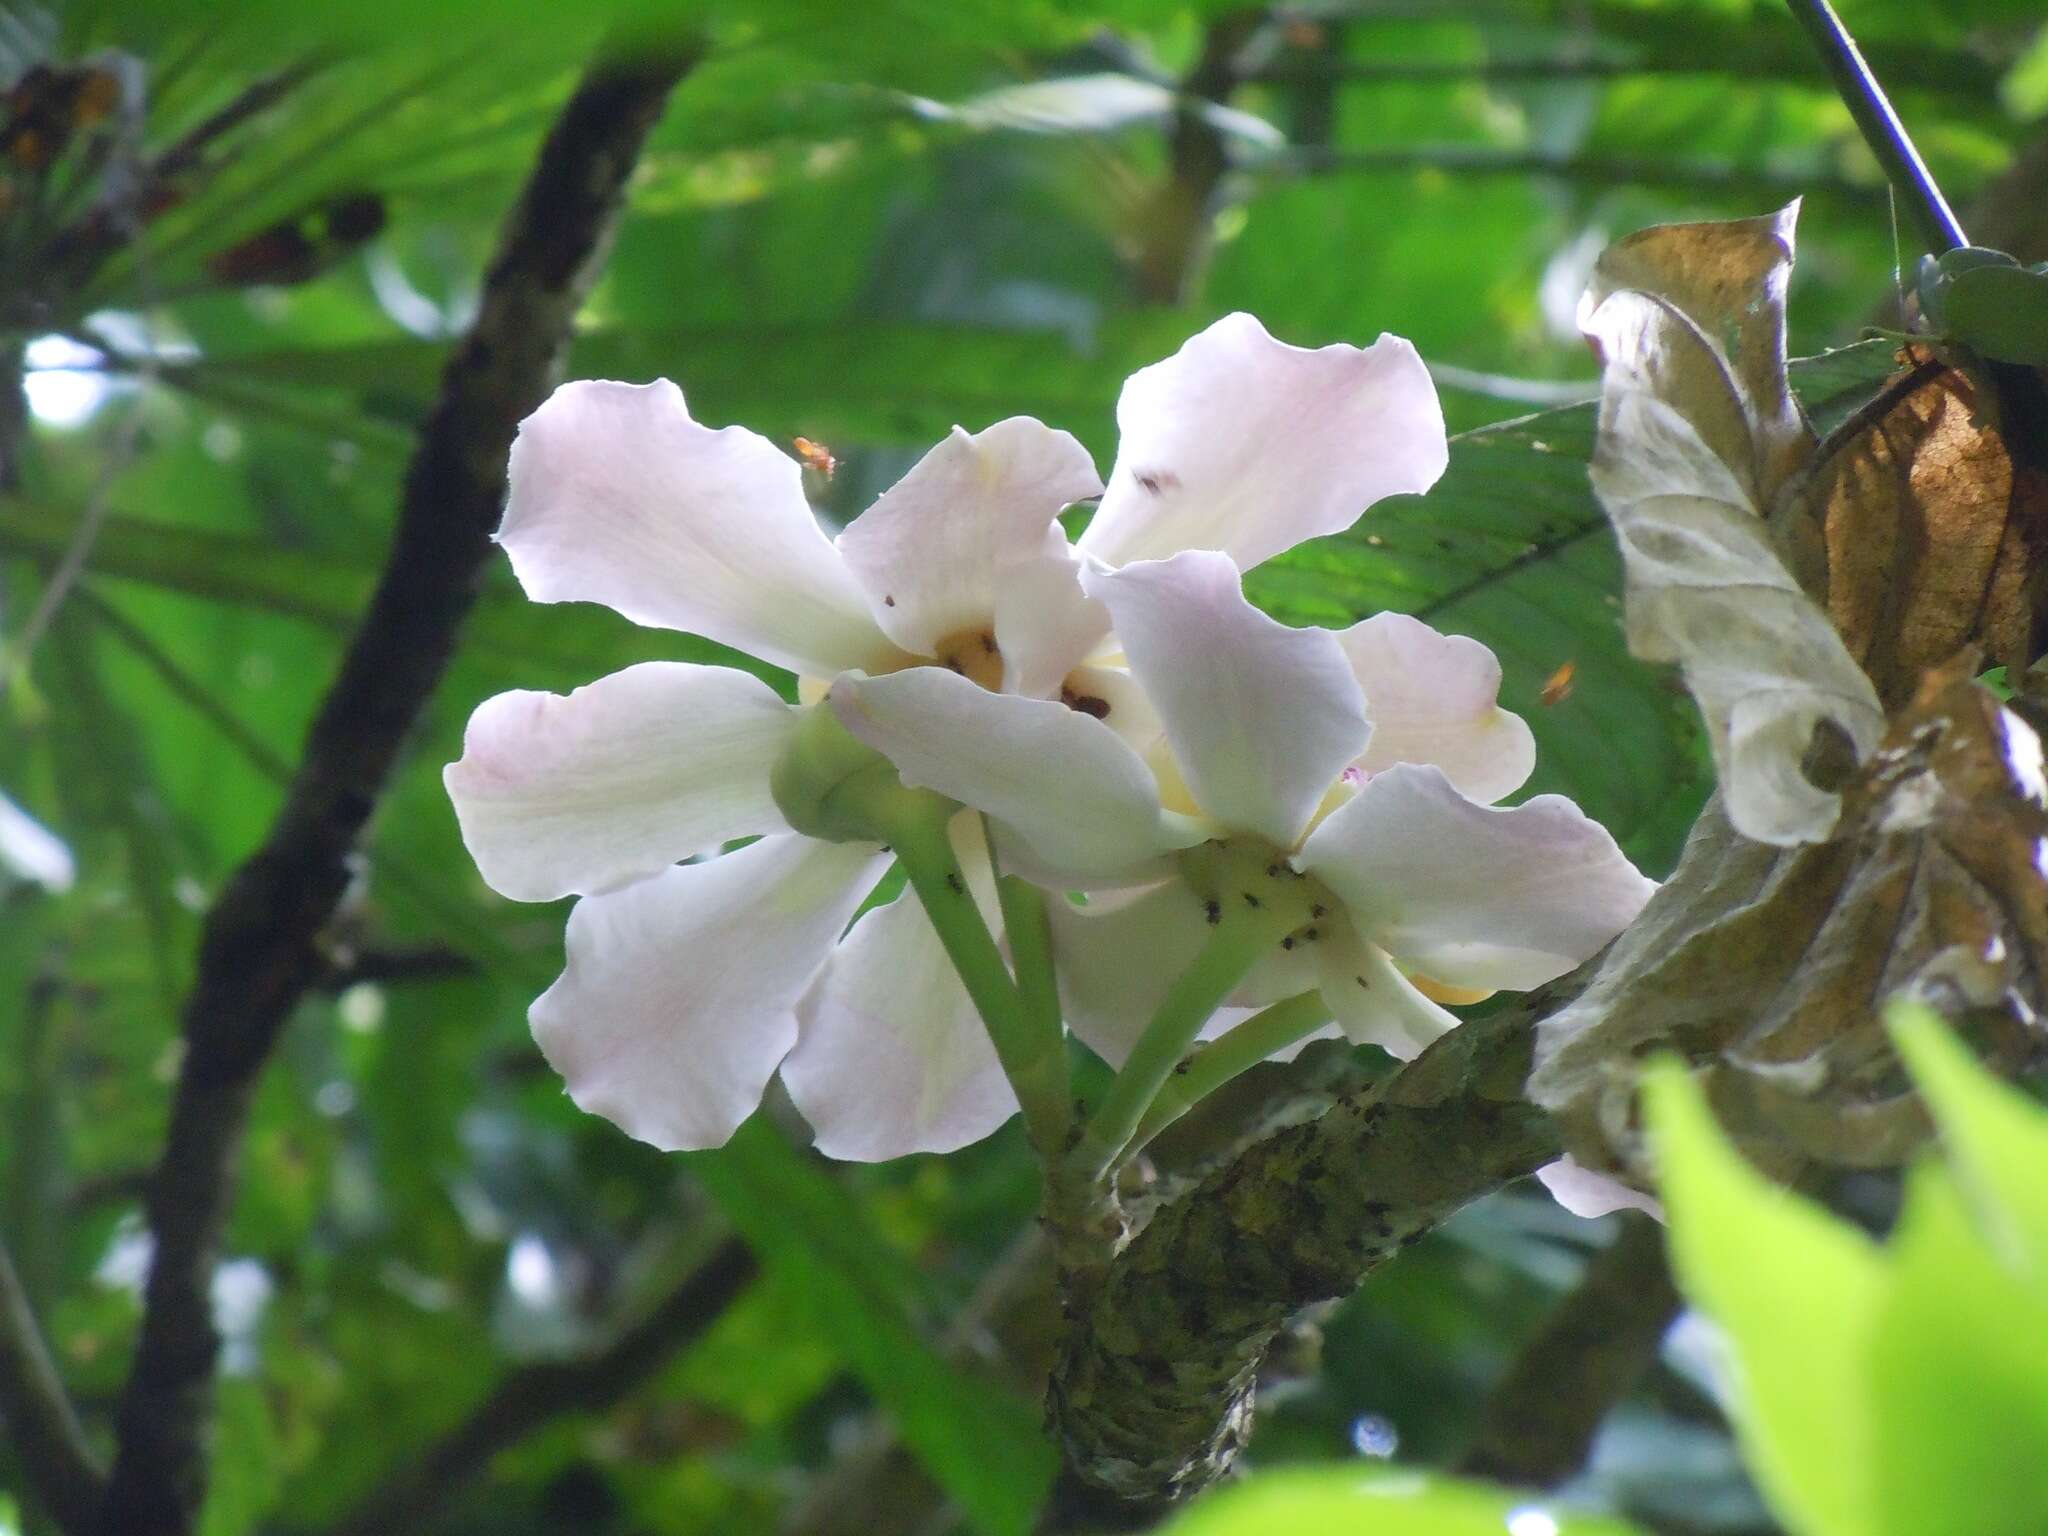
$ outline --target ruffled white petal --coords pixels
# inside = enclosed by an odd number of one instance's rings
[[[1498,706],[1501,667],[1490,648],[1468,637],[1443,634],[1409,615],[1382,612],[1338,634],[1338,639],[1364,692],[1373,734],[1359,766],[1374,773],[1403,761],[1439,766],[1459,792],[1489,804],[1521,787],[1535,767],[1535,740],[1525,721]]]
[[[1341,922],[1318,956],[1322,963],[1321,992],[1338,1023],[1352,1043],[1377,1045],[1399,1060],[1409,1060],[1459,1023],[1458,1018],[1419,992],[1379,946],[1361,941]]]
[[[1662,1223],[1665,1218],[1661,1203],[1653,1197],[1636,1190],[1607,1175],[1589,1169],[1568,1155],[1562,1159],[1539,1168],[1535,1175],[1561,1207],[1575,1215],[1588,1219],[1595,1219],[1623,1209],[1641,1210]]]
[[[578,1105],[663,1151],[720,1146],[759,1105],[765,1086],[798,1037],[795,1010],[886,861],[872,844],[830,844],[784,833],[706,862],[676,867],[617,892],[583,899],[569,916],[565,973],[530,1008],[534,1038]]]
[[[1631,921],[1655,888],[1623,855],[1609,834],[1563,797],[1545,795],[1513,808],[1484,807],[1460,795],[1439,768],[1401,764],[1374,777],[1315,828],[1295,862],[1322,880],[1343,900],[1361,937],[1386,949],[1407,968],[1455,986],[1526,989],[1552,979],[1589,957]]]
[[[1370,348],[1335,345],[1311,350],[1280,343],[1250,314],[1230,314],[1187,342],[1175,356],[1131,375],[1118,402],[1121,447],[1102,502],[1081,546],[1114,566],[1195,549],[1220,550],[1245,570],[1309,538],[1343,530],[1386,495],[1425,491],[1443,474],[1449,456],[1440,404],[1426,368],[1410,342],[1385,334]]]
[[[1004,663],[1003,687],[1008,691],[1035,697],[1055,697],[1069,674],[1081,665],[1109,632],[1109,615],[1101,603],[1086,595],[1080,583],[1081,557],[1061,536],[1042,553],[1006,569],[993,608],[994,631]]]
[[[466,844],[487,884],[512,899],[538,901],[613,890],[736,838],[787,830],[769,790],[769,769],[793,726],[796,712],[760,680],[731,668],[654,661],[627,668],[566,695],[514,690],[480,704],[466,727],[463,756],[443,772]]]
[[[1169,559],[1083,573],[1084,588],[1106,604],[1131,669],[1163,720],[1175,759],[1197,804],[1209,817],[1234,830],[1259,834],[1281,848],[1293,848],[1333,781],[1365,749],[1369,732],[1360,691],[1341,647],[1327,630],[1289,628],[1265,616],[1244,600],[1238,569],[1223,555],[1192,550]]]
[[[1179,880],[1171,880],[1148,888],[1097,895],[1081,906],[1061,897],[1047,901],[1064,1014],[1073,1033],[1111,1065],[1120,1067],[1175,981],[1196,956],[1210,933],[1204,902]],[[1200,1031],[1197,1039],[1212,1040],[1266,1006],[1315,987],[1318,965],[1310,946],[1298,944],[1288,951],[1277,947],[1258,963]],[[1276,1054],[1291,1058],[1304,1041]]]
[[[1095,896],[1084,907],[1060,896],[1047,898],[1064,1015],[1072,1033],[1113,1066],[1120,1066],[1174,981],[1194,959],[1209,934],[1202,900],[1177,879],[1143,889]]]
[[[988,627],[1010,569],[1064,551],[1067,539],[1055,520],[1066,505],[1099,493],[1101,482],[1087,452],[1072,436],[1027,417],[1012,417],[973,435],[958,427],[840,534],[836,544],[848,568],[865,591],[874,620],[895,643],[916,656],[936,656],[938,642],[964,630]]]
[[[914,893],[907,889],[894,900],[861,916],[799,1008],[799,1041],[780,1070],[791,1098],[815,1129],[817,1150],[843,1160],[880,1161],[919,1152],[946,1153],[993,1133],[1016,1111],[1017,1103],[981,1021]],[[953,821],[954,844],[985,921],[996,922],[994,878],[976,817],[964,814]]]
[[[848,668],[885,668],[899,654],[870,619],[863,595],[814,518],[803,493],[800,467],[763,437],[735,426],[715,431],[692,421],[678,387],[666,380],[644,386],[587,381],[564,385],[523,423],[510,455],[510,494],[499,537],[528,596],[538,602],[595,601],[638,623],[701,634],[792,670],[828,677]]]
[[[907,786],[929,788],[989,815],[1009,836],[1002,849],[1007,866],[1014,849],[1026,856],[1033,877],[1084,884],[1143,881],[1164,853],[1202,841],[1206,831],[1162,812],[1153,774],[1129,747],[1101,722],[1059,703],[993,693],[941,667],[920,667],[878,678],[844,677],[834,684],[828,701],[851,733],[890,759]]]

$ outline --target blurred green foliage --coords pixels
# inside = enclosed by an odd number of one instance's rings
[[[1303,345],[1404,333],[1437,365],[1458,443],[1446,485],[1259,572],[1253,595],[1287,620],[1332,623],[1395,607],[1493,643],[1544,753],[1535,789],[1573,793],[1653,871],[1668,868],[1707,783],[1695,719],[1671,680],[1628,659],[1619,640],[1617,563],[1583,478],[1594,374],[1570,322],[1583,272],[1607,237],[1658,219],[1752,213],[1806,194],[1794,351],[1816,354],[1897,313],[1893,221],[1874,167],[1782,14],[1746,0],[1383,0],[1274,12],[1218,127],[1236,159],[1175,303],[1142,287],[1141,260],[1158,232],[1175,88],[1221,8],[1144,0],[740,0],[718,5],[361,4],[186,7],[131,1],[0,8],[0,75],[91,56],[125,82],[98,169],[61,161],[37,203],[0,209],[0,280],[34,415],[18,488],[0,495],[6,661],[0,785],[69,843],[79,875],[68,891],[14,884],[0,898],[0,1221],[94,1437],[103,1439],[137,1319],[138,1187],[159,1138],[200,911],[260,835],[384,551],[409,442],[548,117],[607,28],[710,41],[657,134],[570,367],[577,374],[677,378],[701,419],[830,443],[843,468],[818,494],[828,521],[851,517],[947,428],[1027,411],[1075,432],[1108,468],[1121,378],[1233,307]],[[529,606],[500,569],[376,823],[323,993],[301,1009],[263,1086],[229,1240],[226,1379],[208,1535],[329,1529],[524,1368],[596,1351],[736,1228],[762,1251],[762,1277],[629,1397],[569,1409],[442,1492],[418,1531],[1023,1530],[1045,1466],[1018,1351],[996,1343],[991,1279],[1029,1233],[1035,1179],[1016,1127],[954,1158],[824,1171],[759,1124],[729,1153],[665,1159],[572,1108],[529,1044],[523,1009],[558,967],[562,911],[504,904],[474,878],[438,781],[474,705],[507,686],[566,688],[639,658],[719,654],[587,608]],[[1326,1325],[1320,1369],[1275,1378],[1250,1457],[1256,1466],[1363,1452],[1440,1465],[1459,1453],[1485,1390],[1605,1232],[1511,1191],[1414,1248]],[[1964,209],[2041,129],[2001,103],[1999,81],[2041,43],[2038,0],[1843,5],[1951,194]],[[1764,1531],[1703,1374],[1677,1349],[1610,1425],[1576,1494],[1664,1531]],[[33,265],[47,222],[92,208],[139,149],[162,149],[279,70],[302,78],[73,286]],[[1795,376],[1823,419],[1887,366],[1882,348],[1836,355]],[[15,644],[67,549],[87,565],[32,652]],[[952,1503],[876,1451],[878,1403]],[[342,213],[372,198],[382,225],[355,240]],[[1017,85],[1079,80],[1024,113]],[[1098,82],[1149,81],[1154,110]]]

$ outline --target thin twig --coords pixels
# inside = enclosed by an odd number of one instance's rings
[[[1789,8],[1810,37],[1866,143],[1884,169],[1889,182],[1907,202],[1930,250],[1937,255],[1968,243],[1961,226],[1878,81],[1827,0],[1788,0]]]
[[[8,1253],[0,1245],[0,1412],[18,1449],[20,1464],[33,1490],[62,1529],[73,1536],[86,1536],[106,1480],[87,1444]]]
[[[146,1207],[155,1248],[137,1349],[118,1415],[116,1459],[97,1527],[104,1536],[190,1536],[206,1487],[205,1443],[218,1345],[208,1293],[233,1190],[236,1160],[260,1073],[288,1014],[326,967],[319,940],[349,885],[351,855],[408,734],[444,671],[488,558],[504,491],[507,454],[518,422],[540,403],[555,374],[574,316],[608,240],[645,138],[694,52],[657,58],[599,61],[574,91],[544,146],[485,283],[481,313],[448,367],[405,483],[394,541],[376,592],[311,729],[302,761],[265,845],[238,870],[208,913],[183,1025],[185,1045],[166,1138]]]

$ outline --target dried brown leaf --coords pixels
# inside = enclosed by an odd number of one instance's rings
[[[1925,669],[1940,665],[1968,645],[1980,646],[2017,674],[2034,656],[2035,602],[2048,543],[2048,490],[2037,477],[2015,473],[2011,458],[1967,375],[1951,369],[1907,395],[1869,431],[1845,447],[1823,470],[1815,489],[1823,520],[1829,612],[1844,640],[1889,706],[1911,698]]]
[[[2038,736],[1958,667],[1935,672],[1846,791],[1841,834],[1831,842],[1792,849],[1767,847],[1736,835],[1716,802],[1701,818],[1678,869],[1572,1005],[1541,1024],[1530,1096],[1559,1117],[1570,1152],[1589,1167],[1626,1172],[1641,1156],[1632,1120],[1635,1067],[1648,1052],[1675,1049],[1702,1069],[1725,1122],[1761,1162],[1785,1171],[1811,1161],[1847,1165],[1895,1164],[1925,1135],[1924,1118],[1898,1070],[1879,1018],[1883,1001],[1901,992],[1923,996],[1964,1027],[1984,1051],[2008,1066],[2041,1052],[2048,954],[2048,802]]]

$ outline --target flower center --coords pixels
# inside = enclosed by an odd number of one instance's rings
[[[1001,692],[1004,680],[1004,662],[992,630],[985,628],[970,628],[953,633],[940,639],[934,647],[934,661],[990,691]]]

